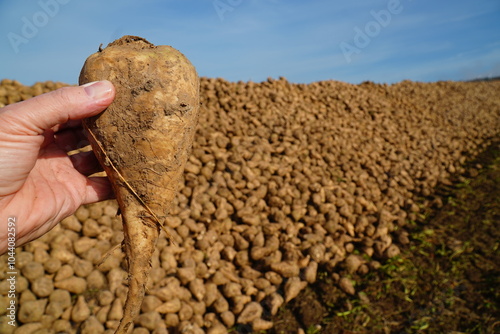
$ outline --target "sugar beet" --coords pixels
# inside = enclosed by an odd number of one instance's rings
[[[199,106],[199,80],[195,68],[183,54],[169,46],[155,46],[142,38],[133,36],[124,36],[88,58],[83,66],[79,80],[80,84],[106,79],[112,82],[116,89],[116,99],[103,113],[85,120],[84,124],[93,149],[111,181],[123,217],[124,237],[123,247],[129,264],[129,290],[122,320],[116,333],[127,333],[140,308],[144,295],[151,259],[164,217],[168,215],[168,210],[173,200],[190,151],[197,122]]]

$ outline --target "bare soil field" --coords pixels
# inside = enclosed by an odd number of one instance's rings
[[[133,333],[425,333],[494,333],[500,331],[499,259],[499,177],[500,81],[422,83],[406,81],[391,85],[367,82],[357,85],[331,81],[295,85],[283,78],[257,83],[201,78],[201,115],[193,149],[184,173],[184,184],[164,225],[176,244],[171,244],[163,233],[158,240],[146,293]],[[82,207],[45,236],[17,249],[17,327],[8,326],[5,315],[7,305],[6,256],[0,257],[0,333],[114,333],[122,316],[127,291],[126,258],[119,248],[124,235],[116,202],[111,200]],[[6,79],[0,82],[0,107],[64,86],[60,83],[46,82],[28,86]],[[81,150],[88,150],[88,142],[81,142]]]
[[[433,207],[428,207],[418,219],[407,226],[410,242],[398,256],[383,262],[380,268],[364,277],[353,275],[359,289],[356,296],[346,295],[334,285],[329,275],[325,273],[318,281],[307,288],[273,318],[275,327],[267,333],[285,333],[296,332],[298,328],[305,328],[307,333],[498,333],[500,329],[500,211],[500,142],[495,142],[473,161],[468,163],[468,173],[464,176],[454,177],[451,185],[438,187],[439,199]]]

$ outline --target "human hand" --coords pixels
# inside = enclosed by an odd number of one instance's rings
[[[110,81],[100,81],[77,87],[66,87],[17,103],[0,108],[0,255],[7,251],[7,225],[10,216],[16,219],[16,246],[20,246],[45,234],[64,218],[74,213],[80,205],[108,199],[113,194],[107,177],[86,177],[102,169],[92,151],[68,156],[67,152],[75,149],[84,138],[80,120],[97,114],[105,109],[114,100],[115,90]]]

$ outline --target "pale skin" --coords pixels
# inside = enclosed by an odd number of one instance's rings
[[[82,205],[112,198],[112,190],[107,177],[88,177],[101,169],[97,160],[92,152],[80,153],[68,157],[68,152],[80,147],[86,142],[81,126],[81,119],[95,115],[104,110],[114,100],[115,90],[110,81],[101,81],[78,87],[67,87],[17,103],[0,108],[0,254],[7,252],[7,222],[15,218],[16,224],[16,246],[20,246],[45,234],[63,219],[72,214]]]

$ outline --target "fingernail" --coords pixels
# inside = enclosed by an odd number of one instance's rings
[[[108,81],[95,81],[82,85],[82,86],[89,97],[95,100],[98,100],[106,97],[111,93],[112,89],[112,84]]]

